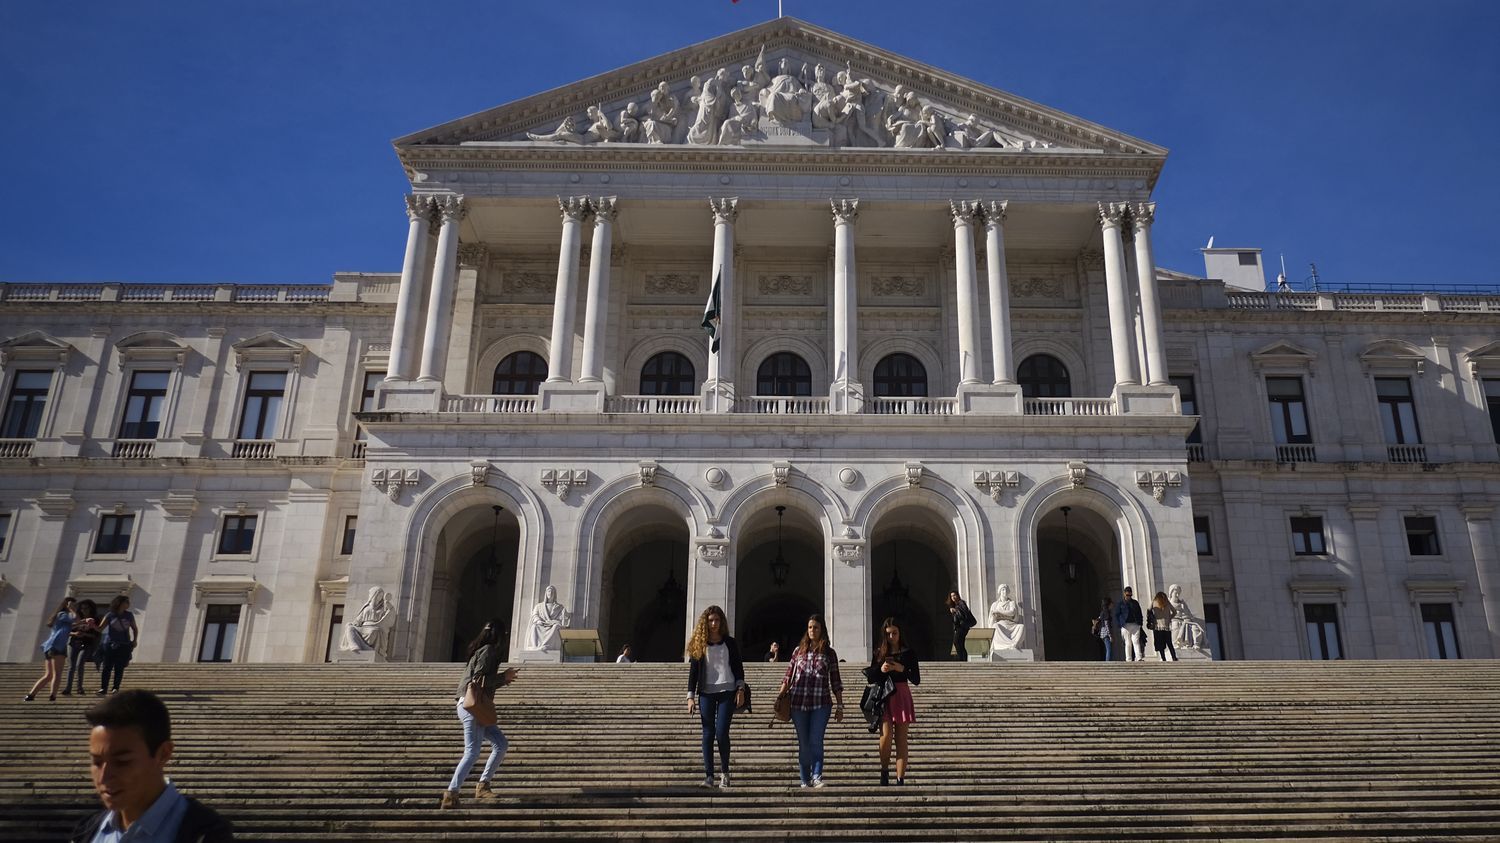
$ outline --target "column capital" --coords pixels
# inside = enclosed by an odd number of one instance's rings
[[[433,196],[409,194],[404,197],[407,215],[411,221],[426,220],[430,221],[433,211]]]
[[[1008,200],[992,201],[981,203],[981,210],[986,230],[996,227],[1002,227],[1007,218]]]
[[[463,219],[467,213],[467,208],[465,197],[461,194],[449,194],[434,197],[433,202],[436,210],[444,224],[457,221]]]
[[[1120,228],[1127,214],[1128,208],[1127,203],[1098,203],[1098,216],[1102,228]]]
[[[710,198],[709,202],[715,224],[734,224],[737,218],[737,209],[738,197],[727,197],[723,198]]]
[[[852,225],[857,221],[859,199],[830,199],[832,215],[835,225]]]
[[[950,200],[950,211],[955,227],[962,225],[971,225],[980,213],[979,203],[966,200]]]
[[[459,266],[476,267],[482,266],[489,254],[488,247],[482,243],[460,243],[458,248],[457,255]]]
[[[1156,204],[1152,202],[1144,202],[1137,204],[1131,208],[1130,216],[1134,229],[1138,232],[1147,232],[1154,221]]]
[[[558,197],[558,203],[561,216],[563,222],[574,221],[580,221],[591,212],[591,203],[586,197]]]
[[[602,223],[613,223],[618,215],[617,196],[602,196],[591,201],[590,206],[594,216],[594,222],[596,226]]]

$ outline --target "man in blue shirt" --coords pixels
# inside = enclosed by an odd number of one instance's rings
[[[234,840],[230,825],[213,811],[180,793],[164,774],[173,752],[168,709],[158,697],[145,690],[130,690],[112,696],[89,709],[85,716],[91,726],[90,751],[93,781],[105,809],[79,824],[70,840],[76,843],[178,843],[220,843]]]
[[[1132,588],[1127,586],[1123,590],[1123,597],[1115,609],[1116,628],[1120,630],[1124,641],[1125,661],[1144,661],[1144,651],[1140,638],[1142,625],[1144,620],[1140,604],[1133,598]]]

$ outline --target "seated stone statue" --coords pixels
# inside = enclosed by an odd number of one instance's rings
[[[570,625],[570,616],[566,609],[556,600],[556,588],[550,585],[545,589],[544,600],[535,605],[531,614],[529,626],[525,637],[524,648],[529,651],[557,650],[561,648],[561,630]]]
[[[1005,650],[1021,650],[1025,635],[1024,616],[1019,602],[1011,598],[1009,585],[1001,584],[997,590],[997,599],[990,607],[990,619],[994,629],[991,652]]]
[[[370,588],[368,599],[357,615],[345,625],[339,648],[346,652],[374,651],[383,657],[388,657],[391,643],[391,632],[397,619],[395,603],[380,586]]]
[[[572,115],[564,118],[558,128],[553,133],[541,134],[526,132],[527,137],[534,141],[547,141],[578,144],[584,143],[584,137],[576,131],[576,123]]]
[[[1171,633],[1174,647],[1184,647],[1203,650],[1205,637],[1202,619],[1193,615],[1188,605],[1182,598],[1180,585],[1172,584],[1168,591],[1168,601],[1175,613],[1171,621]]]

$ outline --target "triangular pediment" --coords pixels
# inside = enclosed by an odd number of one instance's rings
[[[0,366],[16,360],[42,362],[65,362],[73,347],[69,343],[39,331],[32,331],[0,342]]]
[[[241,341],[232,346],[236,356],[237,363],[241,366],[251,363],[269,363],[282,362],[295,365],[300,363],[302,354],[307,350],[306,346],[285,337],[274,331],[269,331]]]
[[[1269,344],[1250,354],[1250,358],[1258,367],[1273,366],[1279,367],[1308,368],[1317,360],[1317,353],[1288,341],[1278,341]]]
[[[1052,150],[1164,158],[1167,150],[1130,136],[793,18],[781,18],[396,139],[398,153],[429,146],[504,146],[578,149],[604,145],[773,148],[800,147],[923,149],[953,153],[998,154]]]

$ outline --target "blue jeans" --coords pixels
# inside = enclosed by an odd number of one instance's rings
[[[118,690],[123,677],[124,670],[131,660],[131,654],[129,650],[114,650],[103,644],[104,651],[101,669],[101,679],[100,692],[109,691],[111,675],[113,673],[113,689]]]
[[[811,710],[793,709],[791,713],[798,740],[798,749],[800,781],[805,784],[822,777],[824,760],[824,740],[826,729],[832,710],[832,706],[822,706]]]
[[[1102,637],[1098,639],[1102,645],[1103,653],[1103,661],[1108,662],[1112,660],[1112,637]]]
[[[459,790],[468,776],[481,751],[483,740],[489,740],[492,750],[481,775],[481,782],[488,782],[492,779],[508,748],[508,741],[498,726],[480,726],[459,701],[456,706],[457,714],[463,728],[465,744],[465,752],[456,768],[448,789],[455,792]]]
[[[70,653],[69,668],[65,689],[73,688],[75,673],[77,678],[77,689],[81,695],[85,690],[84,683],[85,679],[84,675],[86,664],[91,652],[86,646],[70,646]]]
[[[705,778],[713,778],[713,747],[716,739],[718,744],[721,772],[728,775],[730,763],[730,726],[735,707],[734,703],[736,692],[732,690],[711,694],[699,694],[699,709],[702,729],[701,736],[703,765]]]

